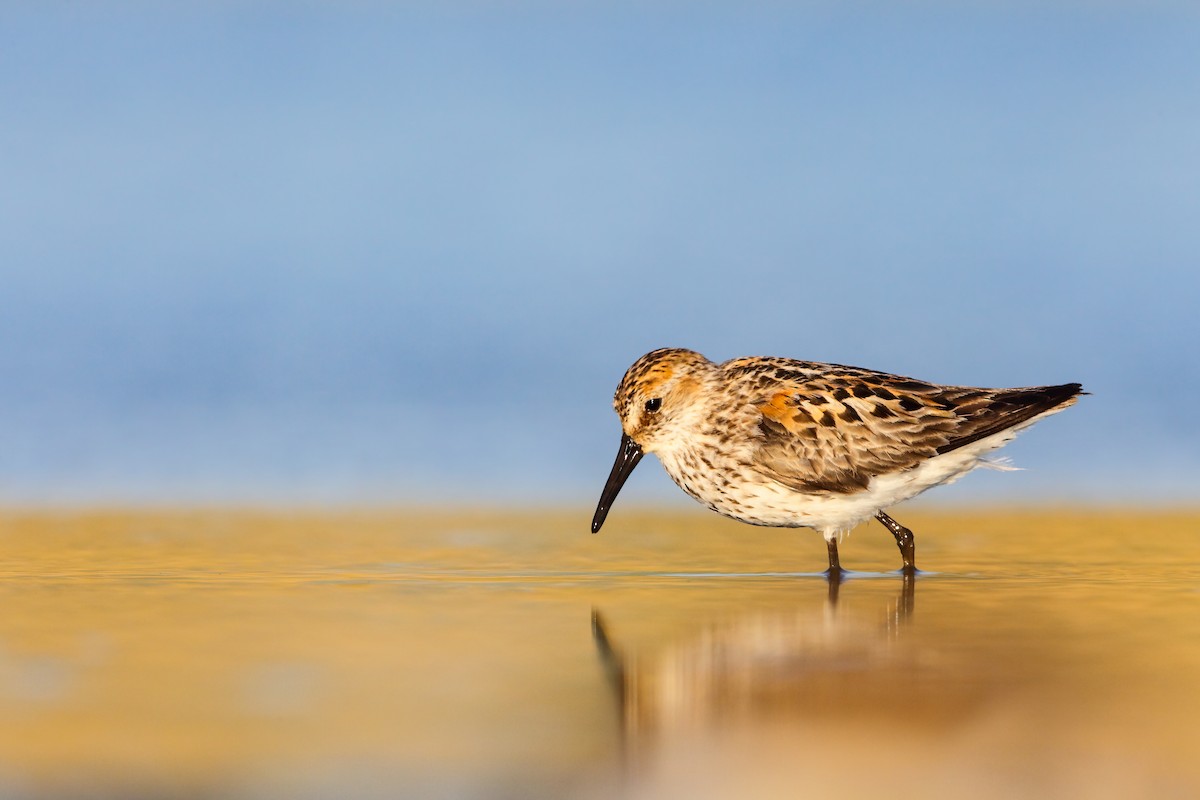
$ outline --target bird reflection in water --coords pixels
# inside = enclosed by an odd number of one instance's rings
[[[826,596],[816,606],[770,611],[759,610],[709,623],[684,640],[649,651],[631,652],[621,647],[619,634],[598,610],[593,610],[592,631],[599,655],[618,704],[623,755],[627,766],[635,766],[659,744],[731,727],[795,721],[814,722],[826,714],[843,715],[864,709],[864,703],[892,704],[906,669],[907,653],[899,644],[914,612],[916,576],[904,574],[899,592],[884,608],[869,612],[839,607],[839,596],[855,581],[830,580]]]

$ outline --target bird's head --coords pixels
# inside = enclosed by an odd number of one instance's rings
[[[659,452],[687,439],[688,433],[701,409],[700,401],[717,367],[698,353],[687,349],[665,348],[650,352],[639,359],[627,370],[614,395],[614,408],[621,420],[623,433],[617,458],[602,493],[592,524],[592,532],[598,532],[611,505],[626,480],[645,452]]]
[[[665,348],[650,352],[637,360],[627,371],[614,395],[613,405],[621,421],[623,433],[637,443],[644,452],[654,452],[670,445],[673,440],[684,433],[714,365],[698,353],[687,349]]]

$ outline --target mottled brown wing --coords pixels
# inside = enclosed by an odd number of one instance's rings
[[[835,365],[795,362],[792,369],[775,370],[770,383],[756,375],[756,383],[764,384],[756,406],[760,413],[757,464],[766,475],[798,491],[848,493],[865,488],[873,476],[908,469],[927,459],[1003,431],[1055,407],[1073,402],[1080,389],[1078,384],[1016,389],[992,389],[941,386],[898,376]]]

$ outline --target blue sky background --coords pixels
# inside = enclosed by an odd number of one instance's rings
[[[593,504],[618,443],[610,393],[631,360],[655,346],[689,346],[717,359],[769,353],[862,365],[949,383],[1015,386],[1081,380],[1094,394],[1007,449],[1024,473],[971,475],[935,500],[1194,500],[1200,476],[1196,307],[1200,292],[1200,12],[1187,3],[935,3],[916,4],[617,4],[7,3],[0,20],[0,503],[499,501]],[[651,460],[630,480],[629,500],[687,502]]]

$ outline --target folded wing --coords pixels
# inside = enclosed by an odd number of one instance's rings
[[[1080,393],[1080,384],[1009,389],[941,386],[907,378],[848,367],[796,361],[793,369],[776,369],[774,380],[764,385],[755,406],[759,412],[756,463],[765,475],[800,492],[850,493],[866,488],[873,476],[909,469],[928,459],[1012,428],[1051,410],[1072,404]]]

